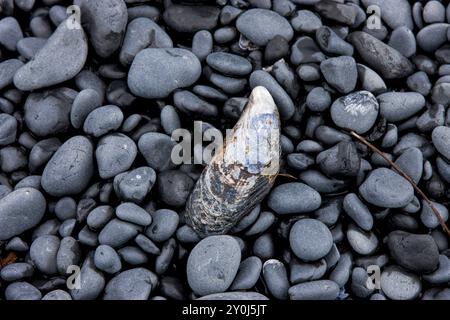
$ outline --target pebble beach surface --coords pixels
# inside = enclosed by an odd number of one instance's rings
[[[353,300],[450,300],[450,239],[440,225],[449,219],[450,183],[450,6],[447,1],[365,0],[208,0],[164,1],[114,0],[0,0],[0,300],[192,300],[196,299]],[[265,87],[278,108],[281,124],[280,174],[270,192],[225,234],[202,237],[185,220],[185,206],[206,163],[175,163],[171,152],[178,146],[172,134],[217,128],[224,134],[238,121],[254,87]],[[354,137],[352,131],[381,150],[382,156]],[[80,282],[75,287],[67,281],[77,271]],[[202,154],[202,148],[188,146],[192,157]],[[432,203],[417,193],[410,181],[415,182]],[[392,168],[391,161],[412,179],[408,180]]]

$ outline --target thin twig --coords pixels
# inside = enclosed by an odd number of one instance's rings
[[[14,252],[10,252],[4,259],[0,259],[0,269],[1,269],[6,266],[15,262],[16,262],[17,258],[17,256]]]
[[[447,234],[450,238],[450,230],[446,224],[444,220],[437,209],[432,202],[426,195],[417,185],[411,177],[401,170],[399,166],[397,165],[391,160],[380,150],[364,138],[353,131],[350,131],[350,134],[358,140],[367,146],[373,151],[377,153],[381,156],[402,176],[411,184],[416,191],[427,203],[430,207],[437,218],[442,228]]]

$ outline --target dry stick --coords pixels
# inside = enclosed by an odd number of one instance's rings
[[[401,175],[407,180],[408,180],[413,187],[429,205],[436,216],[442,228],[447,234],[450,238],[450,230],[447,226],[444,220],[436,208],[431,201],[425,194],[417,185],[410,176],[403,171],[379,149],[369,142],[364,138],[353,131],[350,131],[350,134],[361,142],[367,146],[373,151],[377,153],[381,156]]]

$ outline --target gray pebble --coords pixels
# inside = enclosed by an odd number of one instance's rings
[[[413,147],[405,150],[397,159],[395,162],[408,176],[412,178],[414,182],[418,183],[422,177],[423,167],[423,156],[421,151],[417,148]]]
[[[5,113],[1,113],[3,114],[0,114],[0,146],[5,146],[10,144],[16,141],[17,129],[17,122],[16,118],[12,116]]]
[[[125,2],[122,0],[107,0],[99,2],[94,2],[86,0],[76,0],[73,4],[80,6],[82,14],[81,17],[83,25],[86,25],[90,37],[90,41],[93,46],[95,51],[100,57],[104,58],[108,57],[120,47],[126,28],[128,17],[127,8]]]
[[[127,202],[119,205],[116,209],[116,213],[117,217],[124,221],[130,222],[139,225],[143,226],[147,226],[151,224],[152,218],[150,214],[142,208],[131,202]]]
[[[202,296],[214,293],[218,293],[226,291],[233,281],[237,273],[241,258],[241,253],[238,242],[233,238],[229,236],[210,236],[199,242],[190,253],[187,263],[187,277],[189,285],[196,294]]]
[[[88,254],[81,268],[81,271],[79,277],[81,283],[79,288],[75,288],[70,291],[73,300],[95,300],[100,294],[103,290],[105,286],[105,278],[102,272],[95,268],[93,253],[92,252]]]
[[[34,273],[34,268],[31,264],[22,262],[17,262],[4,266],[1,270],[0,275],[1,279],[8,282],[12,282],[24,279],[25,278],[31,277]]]
[[[290,246],[295,255],[304,261],[315,261],[322,258],[328,254],[332,247],[333,241],[331,233],[325,224],[315,219],[301,219],[294,224],[290,232],[289,238]]]
[[[445,23],[435,23],[422,28],[416,35],[417,44],[418,44],[420,48],[427,52],[433,52],[443,45],[447,40],[447,33],[449,24]]]
[[[317,280],[315,281],[307,282],[298,284],[290,287],[288,292],[289,294],[290,300],[333,300],[337,299],[340,290],[338,285],[334,282],[330,280]]]
[[[82,257],[82,253],[78,241],[71,237],[64,237],[60,242],[59,248],[57,252],[56,260],[58,272],[62,275],[67,275],[70,267],[74,265],[79,265]]]
[[[353,220],[359,227],[366,231],[370,231],[373,226],[373,218],[371,213],[365,204],[359,199],[357,195],[353,193],[350,193],[345,196],[343,203],[343,207],[345,211]]]
[[[27,282],[15,282],[8,286],[5,290],[5,296],[6,300],[40,300],[42,296],[41,292],[34,286]]]
[[[4,61],[0,63],[0,89],[2,89],[6,87],[12,83],[14,75],[19,68],[23,66],[23,62],[17,59],[10,59]]]
[[[413,32],[406,26],[402,26],[395,29],[391,34],[388,45],[390,46],[398,51],[403,55],[408,58],[412,56],[416,53],[416,40]]]
[[[37,269],[41,272],[47,275],[51,275],[57,273],[57,255],[60,244],[60,241],[58,237],[50,235],[43,235],[34,240],[30,248],[30,256]]]
[[[297,39],[294,43],[291,48],[291,52],[290,59],[293,65],[297,65],[305,63],[319,63],[326,59],[325,55],[321,51],[312,38],[307,36],[304,36]]]
[[[116,251],[111,247],[107,245],[101,245],[96,248],[94,256],[94,262],[96,267],[100,270],[110,274],[114,274],[118,272],[122,269],[122,266],[120,258]]]
[[[349,35],[349,41],[354,46],[365,62],[379,72],[384,78],[389,79],[403,78],[409,75],[413,72],[413,66],[411,62],[398,51],[372,36],[367,33],[356,31]],[[367,50],[368,47],[373,48],[373,50]]]
[[[277,35],[281,35],[289,42],[293,37],[293,29],[287,20],[283,17],[275,12],[265,9],[249,9],[239,16],[236,22],[236,26],[240,33],[243,35],[253,43],[259,46],[263,46],[267,44],[268,41]]]
[[[82,136],[75,136],[64,143],[54,154],[44,169],[41,182],[43,187],[46,192],[54,196],[62,196],[74,194],[78,194],[85,189],[93,173],[93,145],[88,139]]]
[[[28,230],[36,226],[40,221],[44,215],[46,208],[46,201],[42,194],[38,190],[30,188],[22,188],[12,192],[0,199],[0,240],[7,240]]]
[[[148,262],[148,258],[145,252],[138,248],[133,246],[128,246],[122,248],[118,250],[118,252],[121,258],[127,263],[133,266],[140,265],[142,265]]]
[[[88,226],[94,230],[98,230],[104,227],[114,216],[114,210],[111,206],[107,205],[103,205],[105,206],[101,206],[97,207],[91,211],[90,212],[87,217],[86,221]]]
[[[433,144],[439,153],[448,160],[450,160],[450,127],[442,126],[437,126],[432,132],[432,140]]]
[[[204,61],[208,55],[212,52],[213,46],[213,38],[210,32],[206,30],[203,30],[196,32],[193,38],[192,43],[192,51],[197,57],[200,61]]]
[[[179,220],[179,216],[175,211],[167,209],[159,209],[151,214],[152,218],[151,226],[150,224],[145,231],[145,235],[149,237],[152,240],[158,242],[163,242],[169,239],[175,232],[178,226]]]
[[[325,26],[319,28],[316,32],[316,40],[320,48],[327,53],[334,55],[353,56],[354,51],[353,46],[344,40],[340,37],[330,28]]]
[[[109,222],[106,225],[101,231],[98,239],[100,244],[108,245],[114,248],[120,247],[126,243],[137,235],[142,228],[134,224],[116,219],[114,219]]]
[[[368,177],[359,188],[359,192],[366,201],[374,205],[385,208],[397,208],[406,206],[412,199],[414,195],[414,190],[411,184],[404,178],[392,170],[385,168],[378,168],[371,172]]]
[[[120,61],[124,66],[131,64],[136,55],[142,50],[146,48],[173,48],[173,42],[167,33],[155,22],[150,19],[143,17],[139,17],[132,20],[128,25],[123,44],[120,51]]]
[[[63,87],[43,92],[29,94],[24,107],[25,114],[24,116],[25,122],[32,133],[40,137],[66,132],[70,127],[70,120],[69,116],[72,104],[76,96],[76,91]]]
[[[212,301],[221,300],[242,300],[244,301],[253,300],[257,301],[262,300],[269,300],[267,297],[260,293],[254,292],[241,292],[235,291],[237,292],[227,292],[211,294],[202,297],[197,299],[198,300],[214,300]]]
[[[366,66],[362,64],[357,63],[358,78],[361,83],[362,89],[370,92],[373,94],[379,94],[385,92],[387,89],[386,85],[383,79],[374,71]]]
[[[89,113],[85,120],[83,128],[84,132],[91,135],[95,137],[99,137],[111,131],[115,131],[121,126],[124,116],[120,108],[116,106],[112,105],[107,105],[95,109]]]
[[[290,21],[291,24],[294,30],[298,32],[311,33],[315,32],[322,26],[322,22],[319,16],[311,11],[307,10],[298,10],[293,16]]]
[[[0,44],[10,51],[15,51],[16,49],[17,42],[23,38],[23,34],[20,26],[18,22],[15,18],[11,17],[5,17],[0,20]]]
[[[430,235],[413,234],[402,231],[394,231],[389,234],[387,241],[388,246],[391,254],[397,263],[401,266],[418,273],[429,273],[433,271],[438,267],[439,261],[439,252],[436,244]]]
[[[280,185],[274,188],[269,195],[268,202],[269,207],[279,214],[290,214],[295,213],[295,214],[314,211],[321,205],[321,197],[319,193],[309,186],[302,183],[293,182]]]
[[[248,74],[252,71],[252,66],[250,62],[246,59],[237,55],[221,52],[215,52],[208,55],[206,59],[207,64],[214,69],[226,75],[235,76],[244,76]]]
[[[378,246],[379,241],[374,233],[370,232],[366,232],[359,228],[354,224],[350,224],[346,233],[347,239],[350,245],[355,252],[361,255],[370,255],[374,253]]]
[[[106,179],[111,178],[129,169],[133,163],[137,155],[137,147],[133,140],[123,134],[115,133],[103,137],[99,142],[95,154],[97,162],[99,174],[101,178]]]
[[[17,71],[14,77],[14,83],[17,88],[24,91],[28,91],[50,86],[66,81],[73,78],[81,71],[86,61],[88,48],[86,37],[80,24],[68,18],[65,22],[61,23],[46,43],[36,54],[33,59],[26,64]]]
[[[176,89],[190,86],[200,77],[201,71],[201,66],[197,57],[189,51],[184,49],[172,48],[161,49],[159,48],[149,48],[141,51],[137,54],[131,66],[128,76],[128,85],[132,93],[138,96],[151,99],[167,97],[170,93]]]
[[[141,136],[138,143],[139,150],[146,160],[150,167],[151,167],[157,171],[162,171],[175,167],[171,159],[171,154],[174,147],[176,143],[167,135],[161,133],[151,132],[152,133],[147,133]]]
[[[396,266],[392,266],[387,268],[382,272],[381,277],[381,288],[384,294],[389,298],[395,300],[412,300],[418,297],[421,291],[422,287],[420,280],[417,276],[411,273],[406,272],[400,268]]]
[[[270,293],[277,299],[281,300],[285,300],[288,298],[289,282],[287,275],[286,269],[284,265],[280,260],[270,259],[265,262],[263,266],[263,277]]]
[[[241,262],[239,267],[238,272],[230,288],[230,289],[234,291],[239,290],[249,290],[254,287],[258,280],[259,280],[262,269],[262,264],[261,259],[255,256],[250,256]]]
[[[178,32],[185,33],[194,33],[200,30],[210,30],[215,28],[218,22],[219,15],[220,11],[218,7],[205,5],[199,6],[192,6],[172,4],[165,8],[163,16],[165,23],[172,29]]]
[[[70,294],[63,290],[59,289],[48,292],[44,297],[43,295],[42,300],[72,300],[72,298],[70,295]]]
[[[352,142],[341,141],[333,147],[322,152],[317,155],[316,159],[316,163],[318,163],[322,171],[329,176],[339,178],[353,177],[357,176],[360,169],[360,157],[357,151],[356,145]]]
[[[116,193],[122,200],[127,201],[131,201],[137,203],[141,203],[147,195],[151,190],[156,180],[156,173],[152,168],[148,167],[139,167],[139,168],[126,172],[118,174],[114,179],[114,189]]]
[[[186,201],[192,190],[194,186],[194,182],[190,176],[178,170],[168,170],[159,174],[157,179],[158,183],[158,189],[161,200],[168,205],[176,207],[181,207],[185,205]]]
[[[342,93],[349,93],[355,88],[357,80],[357,71],[356,64],[355,60],[351,57],[347,56],[343,56],[335,58],[330,58],[321,62],[320,67],[321,71],[324,76],[326,81],[332,86]]]

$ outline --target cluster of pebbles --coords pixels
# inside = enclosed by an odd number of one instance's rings
[[[368,0],[235,0],[167,2],[130,0],[3,0],[0,6],[0,299],[14,300],[21,299],[289,299],[450,299],[450,245],[431,206],[420,197],[407,180],[391,168],[389,162],[348,133],[354,131],[379,148],[418,185],[431,200],[444,222],[448,219],[450,172],[450,8],[444,1]],[[179,127],[193,131],[193,121],[203,121],[203,128],[231,129],[241,115],[253,87],[264,86],[273,97],[281,116],[281,174],[267,197],[235,225],[227,235],[212,235],[202,239],[183,219],[186,202],[204,166],[192,164],[174,165],[170,156],[175,143],[170,136]]]

